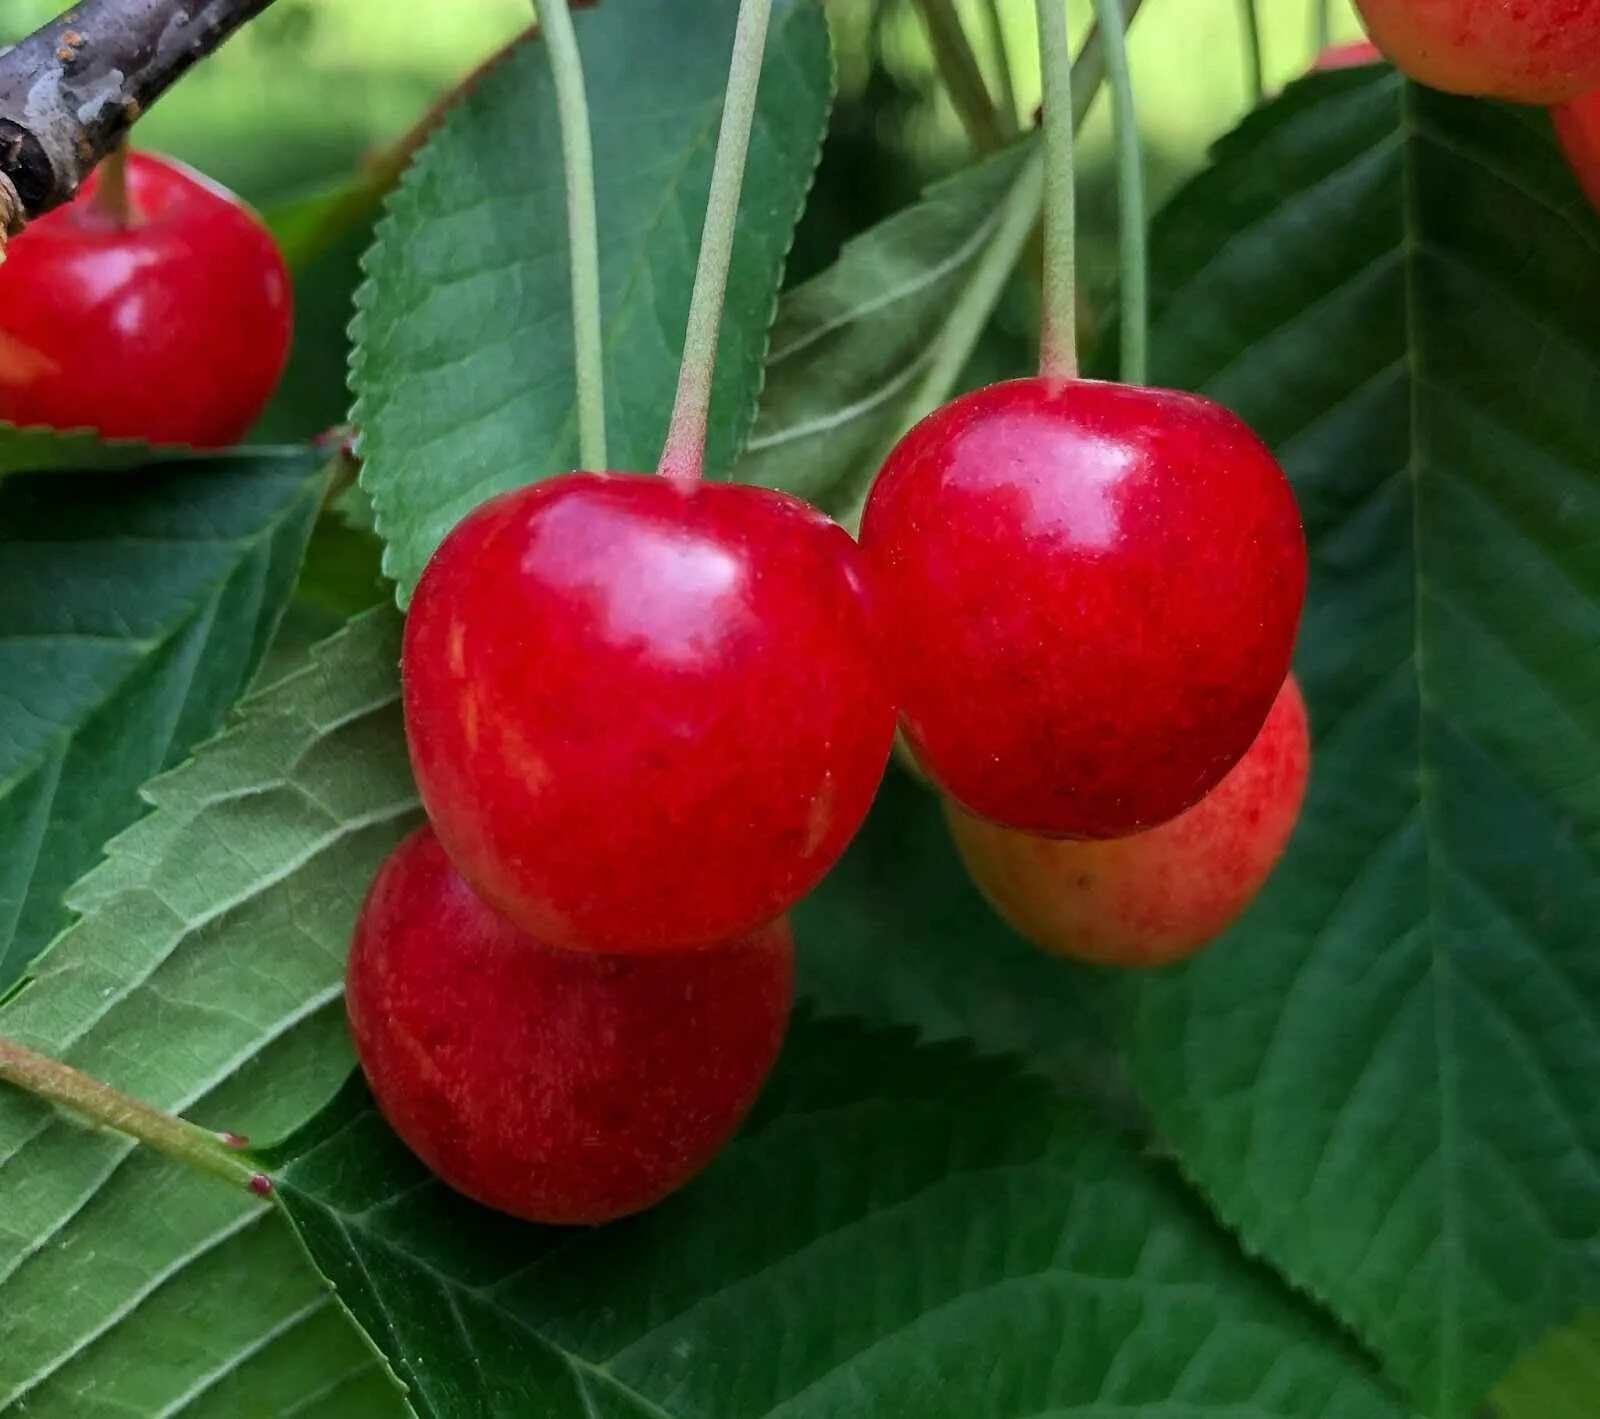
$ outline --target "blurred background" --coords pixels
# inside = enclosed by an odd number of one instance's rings
[[[290,378],[258,434],[268,439],[299,438],[344,418],[342,331],[374,207],[338,199],[359,173],[379,174],[384,153],[450,85],[530,24],[530,0],[280,0],[175,88],[137,127],[137,144],[176,155],[244,195],[264,212],[286,245],[299,285],[300,330]],[[790,265],[791,282],[828,265],[843,240],[914,198],[925,183],[966,162],[972,153],[956,115],[943,95],[914,0],[825,0],[836,37],[840,89],[834,127]],[[1130,43],[1152,208],[1203,161],[1207,146],[1236,122],[1254,102],[1239,0],[1152,0],[1133,27]],[[1115,208],[1106,106],[1102,98],[1085,132],[1080,160],[1083,289],[1088,310],[1101,306],[1114,281]],[[1268,91],[1303,73],[1313,58],[1320,0],[1258,0]],[[1022,114],[1033,114],[1039,93],[1033,0],[995,0]],[[1029,340],[1030,311],[1013,306],[1002,313],[973,373],[1004,372],[1019,347]],[[64,9],[52,0],[5,0],[0,7],[0,44],[9,43]],[[987,0],[957,0],[995,88],[997,70]],[[1334,39],[1361,33],[1345,0],[1331,0]],[[1087,31],[1090,0],[1073,0],[1076,32]]]

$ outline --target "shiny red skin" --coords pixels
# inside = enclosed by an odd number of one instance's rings
[[[952,835],[973,879],[999,913],[1023,936],[1048,951],[1097,964],[1130,967],[1160,966],[1192,955],[1224,932],[1255,899],[1281,857],[1299,816],[1310,766],[1309,726],[1300,689],[1291,675],[1250,750],[1211,793],[1176,818],[1146,832],[1101,843],[1038,838],[996,826],[945,802]]]
[[[1600,210],[1600,90],[1596,90],[1555,108],[1552,113],[1556,134],[1569,164],[1592,204]]]
[[[287,360],[292,324],[292,287],[283,259],[265,226],[232,195],[170,160],[136,152],[127,159],[131,220],[119,225],[94,204],[99,174],[91,175],[75,201],[36,220],[10,242],[0,273],[0,418],[16,424],[96,430],[105,436],[208,448],[232,446],[244,436],[270,399]]]
[[[1196,395],[1113,384],[1034,378],[987,387],[948,404],[917,426],[891,454],[869,498],[861,538],[894,640],[894,663],[907,738],[928,775],[970,811],[1009,827],[1044,836],[1107,839],[1171,819],[1213,788],[1251,745],[1286,675],[1306,589],[1306,547],[1294,495],[1273,456],[1235,415]]]
[[[640,1211],[680,1188],[703,1169],[734,1133],[758,1095],[782,1044],[793,996],[794,947],[786,920],[718,951],[653,958],[606,957],[552,949],[518,930],[473,895],[430,830],[422,829],[403,842],[378,873],[357,924],[347,976],[347,1007],[360,1061],[383,1114],[408,1146],[449,1186],[488,1206],[531,1221],[555,1224],[599,1223]]]
[[[1600,0],[1354,0],[1370,36],[1384,54],[1412,79],[1444,91],[1541,105],[1560,103],[1600,86]]]
[[[822,879],[864,819],[888,760],[895,720],[858,550],[845,531],[806,504],[782,494],[727,483],[684,486],[653,475],[578,473],[509,493],[479,508],[450,534],[427,567],[410,608],[404,644],[404,697],[412,759],[427,810],[452,859],[487,899],[542,941],[571,949],[648,953],[719,944],[780,916]]]
[[[1332,71],[1381,63],[1385,62],[1382,52],[1368,40],[1358,40],[1331,46],[1320,53],[1313,66],[1314,71]]]

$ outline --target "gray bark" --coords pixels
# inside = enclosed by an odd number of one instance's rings
[[[0,173],[11,182],[26,220],[70,200],[87,173],[120,142],[133,121],[196,61],[211,53],[241,25],[265,9],[272,0],[84,0],[0,56]]]

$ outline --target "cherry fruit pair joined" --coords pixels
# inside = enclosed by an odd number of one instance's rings
[[[0,272],[0,418],[16,425],[95,430],[106,437],[207,448],[229,447],[243,437],[270,399],[287,360],[292,322],[292,288],[282,257],[264,225],[234,197],[178,163],[134,152],[91,174],[74,202],[42,216],[9,242]]]

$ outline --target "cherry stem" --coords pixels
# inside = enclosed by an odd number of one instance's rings
[[[1019,107],[1014,74],[1006,38],[999,0],[986,0],[983,9],[990,45],[994,53],[1000,93],[1000,105],[1002,117],[1010,132],[1015,132],[1019,113]]]
[[[1139,128],[1131,74],[1126,51],[1126,17],[1121,0],[1095,0],[1112,102],[1119,212],[1119,251],[1121,320],[1120,377],[1124,383],[1142,385],[1148,379],[1148,269],[1144,177]]]
[[[556,94],[566,188],[574,334],[580,461],[585,469],[605,470],[607,461],[599,253],[592,138],[581,57],[567,0],[533,0],[547,47]]]
[[[1315,55],[1319,56],[1330,44],[1332,27],[1331,18],[1331,0],[1312,0],[1313,10],[1313,42]]]
[[[69,1066],[28,1049],[8,1039],[0,1038],[0,1078],[42,1099],[69,1110],[94,1123],[112,1128],[178,1161],[262,1196],[271,1190],[270,1180],[239,1157],[228,1136],[214,1133],[141,1102]]]
[[[1245,43],[1248,72],[1253,100],[1258,105],[1262,102],[1265,92],[1262,41],[1258,14],[1255,0],[1240,0],[1240,12]]]
[[[702,477],[719,333],[733,253],[739,205],[773,0],[741,0],[719,139],[717,145],[675,403],[657,472],[685,485]]]
[[[1014,119],[1008,126],[998,110],[953,0],[916,0],[935,60],[954,107],[971,142],[979,152],[988,153],[1001,147],[1014,131]]]
[[[100,164],[93,202],[95,210],[117,228],[126,228],[132,224],[132,209],[127,175],[130,145],[124,137]]]
[[[1074,128],[1072,69],[1065,0],[1037,0],[1043,85],[1043,120],[1045,147],[1044,234],[1044,303],[1041,339],[1040,372],[1047,377],[1067,379],[1077,378],[1076,320]]]

